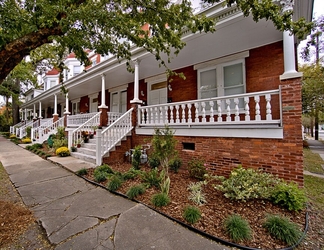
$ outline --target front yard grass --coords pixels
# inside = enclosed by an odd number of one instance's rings
[[[308,148],[304,148],[303,152],[304,154],[304,170],[306,170],[310,172],[320,174],[324,174],[324,170],[322,166],[323,164],[324,166],[324,161],[320,156],[319,154],[315,153],[314,153]]]

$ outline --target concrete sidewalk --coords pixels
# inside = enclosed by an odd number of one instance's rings
[[[324,143],[321,141],[315,140],[312,138],[307,138],[307,142],[310,149],[313,153],[315,153],[319,154],[319,155],[324,161]],[[304,169],[304,175],[310,175],[321,178],[324,178],[324,175],[322,174],[310,173],[312,172],[306,171]],[[321,167],[324,169],[324,166]]]
[[[49,240],[56,249],[114,249],[118,250],[139,249],[182,249],[186,250],[193,249],[230,249],[197,234],[173,222],[165,217],[142,205],[112,194],[106,190],[91,184],[67,170],[58,165],[45,160],[21,147],[16,145],[0,136],[0,159],[12,182],[26,204],[34,213],[36,217],[46,231]],[[69,156],[68,158],[55,158],[51,159],[74,171],[89,165]]]

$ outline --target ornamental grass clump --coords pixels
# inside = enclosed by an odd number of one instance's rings
[[[183,212],[183,217],[188,223],[193,224],[197,222],[201,217],[201,213],[199,209],[199,208],[192,206],[186,206]]]
[[[119,189],[123,183],[123,180],[117,175],[113,175],[109,180],[109,181],[106,186],[109,191],[115,191]]]
[[[270,198],[273,188],[281,181],[272,175],[258,170],[250,169],[244,169],[241,165],[239,167],[233,170],[230,175],[229,179],[224,179],[220,185],[216,185],[215,188],[223,192],[225,197],[236,200],[246,201],[252,199],[266,199]]]
[[[231,215],[225,219],[224,224],[225,231],[234,242],[238,242],[251,239],[252,232],[250,227],[247,221],[240,216],[233,214],[235,215]]]
[[[96,182],[100,182],[105,181],[108,177],[109,176],[114,174],[114,172],[107,164],[103,164],[103,165],[97,167],[94,171],[93,176],[94,174],[94,179]]]
[[[292,222],[287,218],[277,215],[269,215],[268,213],[266,220],[266,221],[263,225],[271,235],[273,237],[279,240],[281,240],[289,245],[293,245],[296,244],[301,237],[302,233],[296,224]]]
[[[70,155],[70,152],[68,148],[66,147],[61,147],[56,150],[56,155],[58,155],[62,157],[65,157]]]
[[[152,169],[148,172],[142,172],[141,177],[142,180],[148,188],[153,186],[158,187],[160,187],[160,184],[163,179],[164,175],[162,170],[160,175],[159,172],[157,168],[153,168],[155,169]]]
[[[170,203],[170,199],[167,194],[163,193],[158,193],[154,195],[153,195],[151,200],[152,204],[156,207],[160,207],[168,205]]]
[[[80,176],[87,175],[88,174],[88,170],[86,168],[82,168],[75,173]]]
[[[126,196],[130,199],[133,199],[142,194],[145,193],[145,189],[146,190],[144,186],[142,185],[137,185],[130,187],[130,189],[126,192]]]

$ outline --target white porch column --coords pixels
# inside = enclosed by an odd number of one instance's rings
[[[135,65],[134,80],[134,99],[129,102],[131,103],[140,103],[141,105],[142,101],[138,99],[139,95],[139,65],[140,61],[141,60],[137,59],[133,62],[135,63],[134,67]]]
[[[34,104],[33,117],[33,119],[36,119],[37,118],[36,109],[36,104]]]
[[[66,102],[65,107],[66,105],[66,109],[64,113],[64,114],[68,114],[66,115],[70,114],[69,109],[69,105],[68,92],[66,95]]]
[[[39,101],[39,118],[42,119],[42,112],[41,101]]]
[[[295,52],[294,35],[290,34],[290,31],[284,31],[283,34],[284,55],[284,71],[283,75],[280,76],[280,80],[283,80],[292,78],[301,77],[302,73],[296,71]],[[293,0],[280,0],[280,3],[283,7],[283,12],[293,10],[293,6],[294,2]]]
[[[54,98],[54,114],[52,115],[58,115],[57,112],[57,96],[55,93]]]
[[[25,108],[25,121],[27,121],[27,108]]]
[[[105,74],[101,74],[102,81],[101,88],[101,105],[97,108],[108,108],[105,103]]]

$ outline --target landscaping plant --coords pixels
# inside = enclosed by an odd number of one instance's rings
[[[169,166],[170,170],[171,170],[176,173],[178,173],[180,166],[181,168],[182,163],[181,159],[178,157],[174,157],[176,158],[171,159],[169,163]]]
[[[192,206],[186,206],[183,212],[183,217],[188,223],[193,224],[197,222],[201,217],[201,213],[199,209],[199,208]]]
[[[190,176],[199,180],[203,180],[204,179],[204,175],[208,173],[207,172],[206,169],[202,160],[198,159],[194,159],[190,161],[189,160],[188,167],[188,171]]]
[[[115,191],[122,185],[123,181],[118,175],[113,175],[109,180],[109,181],[106,186],[109,191]]]
[[[160,187],[160,184],[163,179],[165,175],[162,170],[160,174],[157,168],[156,168],[154,169],[153,169],[148,172],[142,172],[141,174],[141,178],[143,182],[144,182],[147,187],[148,188],[152,186],[159,187]]]
[[[168,205],[170,203],[170,199],[167,194],[163,193],[158,193],[154,195],[153,195],[151,200],[152,204],[156,207],[160,207]]]
[[[252,232],[250,227],[247,221],[240,216],[235,214],[227,217],[224,222],[224,226],[225,230],[230,237],[234,242],[239,242],[245,240],[247,240],[251,238]]]
[[[56,155],[58,155],[62,157],[65,157],[70,155],[70,152],[68,148],[66,147],[61,147],[56,150]]]
[[[136,146],[132,155],[132,166],[135,170],[139,170],[140,169],[141,153],[141,146]]]
[[[132,186],[126,193],[126,194],[129,199],[133,199],[142,194],[145,192],[145,187],[142,185],[134,185],[136,186]]]
[[[293,223],[288,219],[284,217],[276,215],[269,215],[268,213],[266,220],[266,221],[263,225],[271,235],[275,238],[283,241],[289,245],[292,245],[298,242],[302,235],[302,233],[296,224]]]
[[[82,175],[87,175],[88,172],[86,168],[82,168],[76,172],[78,174],[76,175],[84,176]]]

